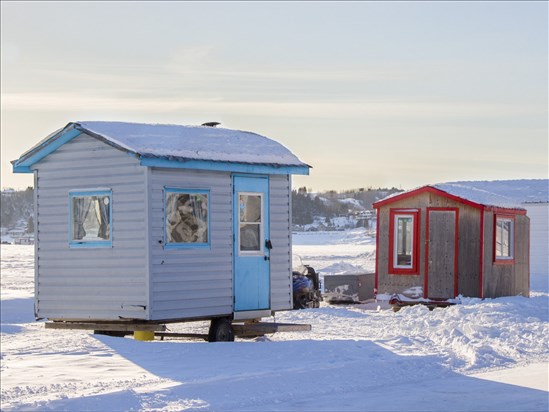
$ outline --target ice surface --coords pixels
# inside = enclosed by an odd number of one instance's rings
[[[93,335],[89,332],[44,329],[43,322],[33,321],[33,246],[2,245],[1,290],[1,411],[24,410],[111,411],[179,411],[183,410],[248,411],[441,411],[548,411],[547,363],[549,359],[548,274],[531,277],[532,298],[512,297],[485,300],[464,298],[462,304],[432,311],[422,306],[406,307],[396,313],[369,305],[334,306],[323,303],[320,308],[276,313],[276,322],[311,323],[312,332],[280,333],[252,340],[237,339],[235,343],[211,343],[177,340],[141,342],[132,339]],[[293,240],[295,253],[322,273],[355,268],[368,271],[375,261],[375,241],[364,229],[344,232],[297,233]],[[205,332],[207,323],[168,325],[172,331]]]

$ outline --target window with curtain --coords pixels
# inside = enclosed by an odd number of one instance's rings
[[[165,246],[170,247],[208,246],[210,241],[209,234],[209,191],[205,190],[193,190],[165,188]]]
[[[70,242],[71,246],[94,246],[99,247],[112,245],[112,226],[111,222],[112,218],[111,210],[112,198],[112,191],[86,191],[70,192],[70,221],[71,225],[70,232]]]

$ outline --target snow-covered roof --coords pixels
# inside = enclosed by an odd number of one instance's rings
[[[292,167],[297,173],[308,174],[309,166],[301,161],[283,145],[264,136],[251,132],[206,126],[187,126],[168,124],[147,124],[119,122],[81,121],[68,124],[65,128],[53,133],[14,162],[14,166],[28,166],[31,161],[35,162],[40,159],[39,152],[45,155],[49,154],[47,147],[72,131],[89,134],[117,148],[134,154],[142,159],[161,159],[169,161],[202,161],[222,163],[257,165],[266,165],[274,167]]]
[[[519,203],[545,203],[549,202],[549,179],[518,179],[516,180],[475,181],[466,181],[450,182],[447,184],[467,186],[476,189],[488,191],[498,195],[504,196],[513,200]]]
[[[452,197],[458,198],[471,203],[483,206],[513,209],[524,209],[521,202],[512,197],[507,196],[467,184],[470,182],[455,182],[451,183],[443,183],[431,184],[423,186],[406,191],[392,194],[382,199],[374,204],[379,207],[389,201],[395,200],[407,197],[421,191],[427,191],[436,192],[440,194],[446,194]],[[489,188],[489,185],[485,187]]]
[[[466,183],[442,183],[431,185],[430,186],[449,194],[481,205],[508,208],[521,208],[520,202],[517,201],[509,197],[486,190],[467,185]]]

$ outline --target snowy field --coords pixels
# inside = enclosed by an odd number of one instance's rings
[[[225,343],[173,340],[142,342],[127,338],[97,336],[85,331],[44,330],[44,324],[33,320],[33,246],[1,245],[1,411],[174,411],[187,410],[232,411],[549,411],[548,365],[549,361],[548,276],[533,277],[531,298],[511,297],[495,299],[464,299],[461,305],[430,311],[423,306],[407,307],[396,313],[372,305],[332,306],[324,303],[321,308],[277,313],[276,321],[312,324],[312,332],[274,334],[263,338]],[[373,271],[375,259],[375,240],[359,229],[345,232],[307,233],[294,234],[294,251],[323,274]],[[169,326],[171,330],[206,330],[206,323]]]

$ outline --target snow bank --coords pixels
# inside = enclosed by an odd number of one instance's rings
[[[324,303],[321,308],[276,313],[276,322],[312,323],[312,331],[305,333],[280,333],[253,340],[238,339],[233,343],[210,343],[176,340],[141,342],[132,339],[97,336],[85,331],[45,330],[42,322],[33,320],[33,246],[2,245],[1,391],[2,411],[21,410],[41,410],[93,411],[104,410],[175,411],[188,410],[245,411],[270,410],[421,411],[547,411],[548,315],[548,276],[532,278],[532,298],[514,297],[482,300],[464,299],[463,304],[430,312],[424,306],[406,307],[396,313],[370,305],[331,306]],[[375,245],[370,238],[356,242],[359,232],[351,231],[344,234],[315,234],[318,244],[301,234],[294,238],[295,249],[306,253],[307,257],[328,267],[351,262],[364,269],[375,257]],[[208,324],[198,323],[169,325],[170,330],[204,332]]]

